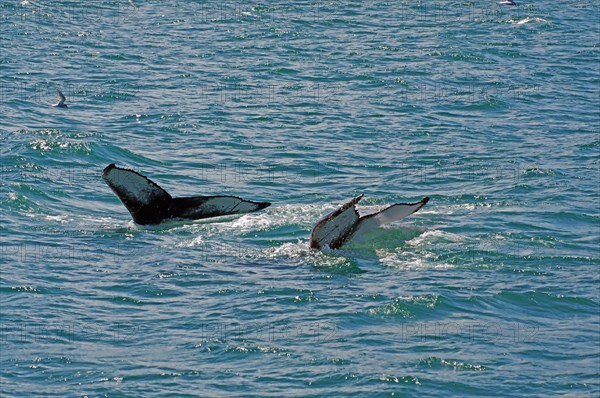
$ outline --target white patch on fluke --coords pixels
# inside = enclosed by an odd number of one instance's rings
[[[369,232],[388,224],[399,221],[419,210],[425,203],[419,202],[412,204],[396,204],[374,214],[362,217],[352,235],[351,240],[360,240],[363,236]]]
[[[249,202],[247,202],[240,198],[234,197],[215,197],[207,200],[201,207],[208,212],[222,213],[229,212],[244,213],[249,212],[255,210],[256,205]]]

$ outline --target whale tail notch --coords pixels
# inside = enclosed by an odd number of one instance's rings
[[[157,184],[146,177],[132,170],[117,167],[115,164],[111,164],[103,170],[102,178],[121,201],[130,213],[135,223],[142,225],[158,224],[166,219],[187,219],[192,220],[236,214],[242,214],[261,210],[269,206],[270,202],[258,202],[250,201],[234,196],[202,196],[174,198]]]

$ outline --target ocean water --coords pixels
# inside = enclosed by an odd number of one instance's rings
[[[0,348],[0,397],[290,396],[315,397],[350,396],[600,396],[600,200],[600,7],[597,1],[518,1],[516,7],[500,6],[494,1],[301,1],[297,2],[103,1],[1,1],[0,6]],[[139,227],[99,176],[108,163],[139,170],[174,195],[227,194],[274,202],[266,211],[235,217]],[[432,197],[420,212],[339,251],[316,252],[308,248],[309,233],[317,220],[353,196],[363,193],[365,208]],[[66,93],[68,108],[55,108],[56,88]]]

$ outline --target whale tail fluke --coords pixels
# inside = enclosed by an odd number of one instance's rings
[[[117,167],[115,164],[111,164],[103,170],[102,178],[121,201],[130,213],[135,223],[142,225],[158,224],[166,219],[187,219],[191,220],[235,214],[242,214],[257,211],[270,206],[270,202],[253,202],[234,196],[203,196],[174,198],[157,184],[146,177],[132,170]]]
[[[310,240],[310,247],[318,249],[328,246],[332,249],[340,248],[343,244],[353,239],[358,238],[370,231],[383,226],[400,220],[416,212],[420,209],[429,201],[429,197],[425,197],[421,201],[414,203],[400,203],[394,204],[378,212],[361,217],[355,206],[361,200],[364,195],[361,195],[348,202],[338,209],[319,220],[313,229]]]

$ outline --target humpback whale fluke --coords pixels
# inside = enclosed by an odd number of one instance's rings
[[[258,202],[250,201],[234,196],[201,196],[174,198],[167,192],[148,178],[134,171],[118,167],[114,164],[110,164],[103,171],[102,178],[121,201],[130,213],[135,223],[142,225],[158,224],[167,219],[183,219],[192,220],[236,214],[241,214],[258,211],[272,205],[268,202]]]
[[[310,239],[310,248],[320,249],[327,245],[332,249],[337,249],[350,240],[374,229],[393,222],[398,221],[411,214],[415,213],[429,201],[429,197],[425,197],[421,201],[414,203],[400,203],[394,204],[378,212],[361,217],[355,206],[362,199],[362,195],[356,197],[339,208],[318,221],[312,231]]]
[[[54,107],[67,107],[66,103],[65,105],[66,98],[63,93],[59,90],[57,88],[57,93],[59,100],[57,103],[52,105]]]

